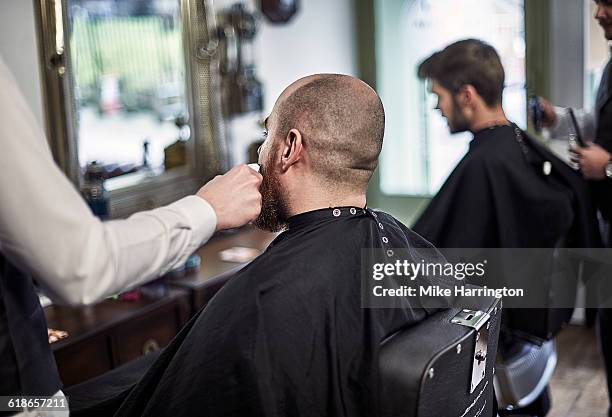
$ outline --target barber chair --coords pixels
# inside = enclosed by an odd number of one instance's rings
[[[524,415],[543,416],[548,413],[550,406],[550,401],[547,390],[548,384],[556,366],[557,358],[554,340],[550,340],[539,344],[532,343],[525,341],[521,343],[513,343],[511,349],[503,348],[501,340],[496,367],[496,373],[494,381],[497,401],[502,416]]]
[[[478,309],[449,309],[438,312],[416,326],[399,331],[384,341],[381,348],[380,363],[381,415],[388,417],[488,417],[496,415],[493,378],[501,318],[501,299],[488,298],[480,302]]]
[[[538,417],[546,416],[550,408],[550,400],[548,390],[548,386],[557,362],[557,358],[554,337],[570,319],[573,309],[548,308],[550,309],[518,309],[511,311],[503,317],[504,324],[501,332],[496,363],[495,390],[501,417],[524,415]],[[533,322],[530,333],[524,330],[529,326],[529,316]],[[515,326],[517,317],[521,317],[521,325]]]
[[[436,313],[417,325],[400,331],[385,340],[381,346],[380,369],[382,417],[490,417],[495,415],[493,388],[494,360],[496,353],[499,334],[501,313],[501,300],[492,298],[481,304],[478,309],[448,309]],[[65,393],[70,398],[71,416],[111,416],[125,398],[133,384],[137,382],[157,357],[159,353],[153,353],[96,378],[66,389]]]
[[[500,416],[530,416],[543,417],[548,413],[550,406],[548,386],[557,362],[557,357],[554,338],[571,319],[573,308],[561,308],[557,306],[573,306],[578,283],[580,259],[569,257],[567,252],[558,249],[551,252],[549,261],[549,270],[542,274],[538,288],[537,299],[541,300],[541,308],[504,309],[504,313],[496,363],[495,390]],[[533,279],[533,277],[515,277],[521,288],[520,279]],[[562,249],[564,242],[560,241],[557,247]]]

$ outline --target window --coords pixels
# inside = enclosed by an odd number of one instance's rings
[[[584,0],[586,14],[585,19],[585,50],[586,52],[584,74],[585,78],[584,83],[584,108],[591,109],[595,107],[596,94],[603,71],[610,54],[610,50],[602,29],[594,17],[597,7],[596,3],[591,0]]]
[[[506,85],[503,102],[508,117],[522,127],[526,124],[524,13],[522,0],[376,0],[375,7],[376,17],[377,85],[387,113],[387,125],[380,169],[380,186],[383,193],[391,195],[431,195],[436,193],[451,171],[467,151],[471,134],[450,135],[445,121],[438,112],[434,111],[435,99],[427,90],[425,83],[417,78],[416,71],[419,63],[432,53],[457,40],[468,38],[482,39],[496,48],[501,57],[506,73]]]

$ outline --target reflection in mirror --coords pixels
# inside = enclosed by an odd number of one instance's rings
[[[160,175],[164,170],[186,165],[186,143],[190,137],[185,89],[186,84],[179,0],[135,0],[129,1],[107,0],[67,0],[70,61],[73,71],[75,117],[77,127],[78,159],[81,170],[94,161],[103,166],[107,179],[138,171],[138,177]]]

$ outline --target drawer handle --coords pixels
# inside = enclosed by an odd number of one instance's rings
[[[160,349],[159,343],[154,339],[148,339],[148,340],[144,342],[142,350],[143,354],[146,354],[157,351]]]

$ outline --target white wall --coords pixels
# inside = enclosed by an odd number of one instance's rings
[[[315,73],[329,72],[353,75],[357,74],[357,61],[355,44],[353,0],[301,0],[301,10],[288,25],[271,25],[262,17],[261,29],[256,40],[257,64],[261,80],[264,84],[266,93],[266,108],[270,110],[283,89],[298,78]]]
[[[255,51],[258,77],[265,87],[265,113],[270,111],[277,97],[286,86],[300,77],[318,72],[334,72],[354,75],[357,71],[356,50],[354,42],[353,13],[353,0],[301,0],[301,10],[288,25],[271,25],[261,16],[260,27],[255,43]],[[0,53],[14,74],[21,89],[41,124],[43,117],[33,5],[33,0],[0,0]],[[246,149],[249,143],[258,138],[260,130],[255,122],[263,115],[251,115],[236,118],[229,125],[229,133],[233,140],[234,163],[241,162],[246,158]],[[216,0],[215,9],[231,6],[237,0]],[[247,0],[247,4],[252,11],[260,0]]]
[[[0,0],[0,54],[16,79],[22,92],[42,127],[44,119],[42,105],[37,45],[33,4],[33,0]]]
[[[271,110],[277,97],[291,83],[301,77],[316,73],[339,73],[357,75],[357,54],[354,29],[354,0],[302,0],[300,11],[287,25],[272,25],[261,15],[259,30],[255,42],[255,56],[258,78],[264,84],[265,99],[264,114],[236,117],[229,125],[228,132],[232,142],[233,163],[239,163],[245,161],[248,144],[260,138],[261,129],[257,125],[257,121]],[[226,7],[237,2],[236,0],[217,0],[214,5],[218,9]],[[251,11],[260,0],[247,0],[246,3]]]

